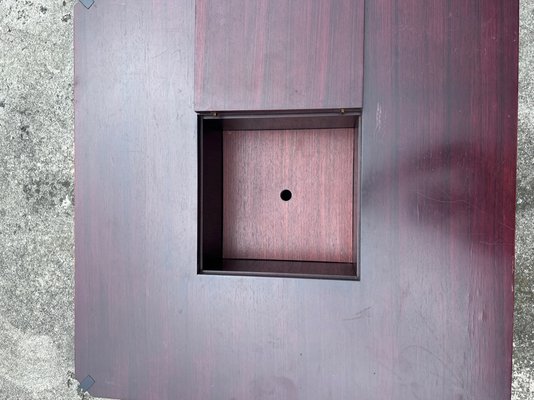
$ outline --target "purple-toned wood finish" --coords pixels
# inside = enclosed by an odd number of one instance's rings
[[[206,370],[199,351],[202,334],[195,339],[197,329],[207,330],[197,324],[194,303],[200,305],[194,293],[199,282],[192,283],[196,273],[196,116],[193,110],[193,73],[194,1],[98,0],[88,11],[80,4],[75,5],[75,258],[75,353],[76,375],[79,380],[90,374],[96,381],[90,392],[95,395],[125,400],[135,399],[150,400],[202,398],[203,385],[198,379]]]
[[[357,280],[358,231],[359,187],[358,135],[359,113],[355,110],[346,109],[343,113],[337,110],[265,113],[224,112],[198,115],[198,173],[199,177],[198,206],[198,271],[202,274],[215,274],[344,279]],[[287,184],[298,191],[289,205],[280,201],[280,193]],[[276,184],[280,186],[273,195]]]
[[[518,32],[518,0],[374,0],[365,2],[365,76],[361,139],[361,281],[285,279],[235,276],[197,275],[197,157],[196,116],[193,110],[194,1],[97,1],[89,11],[77,4],[75,16],[76,182],[76,375],[81,379],[90,374],[96,381],[91,394],[126,400],[208,399],[405,400],[410,399],[501,400],[510,398],[512,336]],[[270,104],[269,93],[261,93],[257,104]],[[249,8],[267,4],[247,2]]]
[[[223,131],[223,254],[223,258],[316,261],[353,263],[353,184],[355,128],[334,129]],[[289,190],[292,194],[290,201],[283,201],[280,194],[284,190]]]
[[[322,109],[327,108],[362,108],[364,22],[364,0],[343,0],[327,1],[305,0],[262,0],[258,1],[242,0],[197,0],[196,6],[195,107],[196,111],[244,110]]]

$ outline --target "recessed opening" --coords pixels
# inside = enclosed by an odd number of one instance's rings
[[[336,112],[293,114],[242,114],[236,113],[199,115],[199,273],[346,279],[358,279],[357,259],[358,227],[358,113],[346,111],[342,113]],[[280,201],[291,202],[291,207],[281,207]]]
[[[285,189],[280,193],[280,197],[282,200],[287,202],[288,201],[292,198],[292,194],[290,190]]]

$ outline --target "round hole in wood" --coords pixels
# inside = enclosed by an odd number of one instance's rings
[[[290,190],[284,189],[280,194],[280,198],[284,201],[288,201],[292,198],[292,194]]]

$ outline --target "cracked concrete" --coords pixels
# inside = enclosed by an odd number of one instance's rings
[[[513,377],[513,400],[520,400],[534,399],[534,245],[534,93],[534,0],[525,0],[521,1],[520,36],[519,114],[517,188],[516,235],[516,254],[514,344]]]
[[[0,302],[0,399],[78,399],[75,389],[67,387],[68,371],[74,370],[73,335],[73,121],[73,86],[72,11],[75,0],[0,0]],[[521,5],[520,87],[516,286],[513,400],[534,399],[534,247],[534,101],[534,0],[522,0]]]
[[[67,387],[67,372],[73,369],[73,176],[73,87],[72,12],[74,1],[50,0],[37,1],[21,0],[0,0],[0,256],[0,399],[78,399],[75,389]]]

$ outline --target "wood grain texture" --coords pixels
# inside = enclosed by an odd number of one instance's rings
[[[501,400],[510,398],[512,337],[517,100],[518,0],[437,0],[429,2],[410,0],[375,0],[365,2],[365,74],[361,152],[361,281],[282,279],[235,276],[197,275],[197,157],[196,116],[193,109],[194,1],[134,1],[110,0],[97,2],[89,11],[77,6],[75,15],[76,181],[76,374],[80,380],[89,374],[95,378],[93,395],[128,400],[204,399],[373,400],[441,399]],[[267,7],[265,2],[247,2],[247,7]],[[241,20],[239,28],[254,22]]]
[[[352,263],[353,227],[353,172],[355,133],[353,128],[342,129],[245,131],[223,131],[223,258],[341,262]],[[293,193],[290,201],[283,201],[279,195],[286,189]]]
[[[200,389],[195,385],[195,345],[186,338],[199,327],[189,321],[193,314],[183,313],[190,301],[188,282],[196,272],[196,117],[193,111],[193,82],[194,1],[137,1],[108,0],[96,2],[88,11],[80,3],[75,6],[75,221],[76,262],[75,286],[75,346],[76,376],[80,381],[90,374],[96,381],[91,394],[118,399],[149,399],[202,398],[194,393]],[[184,346],[193,345],[191,354]]]
[[[407,399],[509,399],[511,388],[516,142],[517,118],[518,1],[494,0],[485,1],[453,0],[431,2],[381,0],[366,2],[366,38],[362,159],[361,250],[362,280],[386,295],[380,308],[393,317],[382,320],[380,337],[375,349],[376,363],[390,366],[397,376],[368,386],[368,390],[381,390],[382,398]]]
[[[236,0],[198,0],[196,6],[195,107],[196,111],[312,109],[362,107],[364,0],[315,1],[311,0],[264,0],[258,1]]]
[[[266,260],[234,259],[221,259],[221,270],[205,270],[204,273],[209,274],[217,274],[228,275],[232,274],[239,275],[277,277],[285,279],[290,278],[336,279],[349,280],[356,280],[356,265],[352,263],[328,262],[312,262],[290,261]]]

